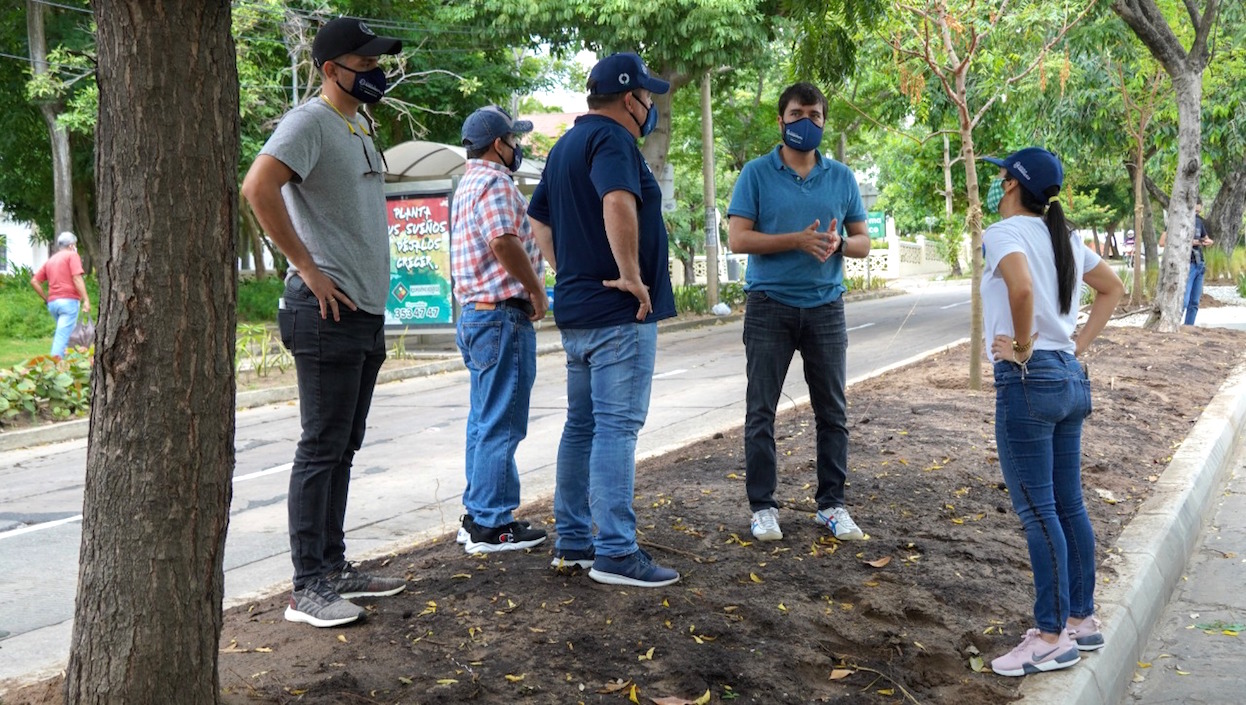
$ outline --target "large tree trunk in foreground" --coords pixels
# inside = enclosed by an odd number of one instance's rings
[[[98,30],[100,108],[96,160],[100,241],[101,315],[97,330],[79,578],[71,656],[65,682],[66,703],[201,705],[218,701],[217,659],[223,589],[222,561],[234,462],[234,387],[232,359],[236,313],[235,234],[237,220],[238,82],[228,0],[93,0]]]

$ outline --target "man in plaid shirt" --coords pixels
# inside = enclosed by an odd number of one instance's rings
[[[517,136],[533,130],[530,121],[515,121],[503,109],[491,104],[472,113],[462,126],[462,144],[467,150],[466,172],[455,193],[452,208],[452,268],[455,296],[464,309],[458,323],[456,340],[470,374],[470,407],[466,432],[466,485],[463,500],[466,510],[460,535],[469,554],[524,549],[544,542],[547,533],[515,520],[512,513],[520,503],[520,484],[515,458],[516,446],[527,434],[530,395],[536,373],[536,338],[533,322],[543,319],[548,308],[539,250],[526,215],[527,202],[514,184],[512,175],[523,159]]]

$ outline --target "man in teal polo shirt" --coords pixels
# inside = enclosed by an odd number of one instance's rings
[[[863,534],[844,507],[848,434],[846,423],[845,378],[847,340],[843,299],[843,257],[867,258],[870,248],[865,211],[852,170],[817,151],[828,105],[819,88],[804,82],[787,87],[778,101],[778,120],[782,141],[773,151],[746,164],[736,183],[729,208],[731,251],[750,255],[746,273],[747,300],[744,333],[747,378],[745,436],[746,488],[752,514],[752,533],[760,540],[782,539],[776,499],[777,465],[774,435],[775,414],[785,378],[795,351],[800,350],[816,423],[817,466],[816,523],[826,527],[840,540],[861,539]]]

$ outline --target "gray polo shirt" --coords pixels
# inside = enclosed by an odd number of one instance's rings
[[[357,114],[352,121],[339,114],[326,100],[318,97],[290,110],[282,119],[260,153],[275,157],[296,174],[281,190],[294,227],[318,267],[364,312],[383,315],[389,286],[389,241],[384,189],[384,168],[364,117]]]

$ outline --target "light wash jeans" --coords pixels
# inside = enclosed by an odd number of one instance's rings
[[[629,323],[605,328],[561,330],[567,363],[567,417],[558,452],[554,509],[559,550],[586,550],[593,545],[598,557],[622,557],[638,550],[635,535],[636,518],[633,509],[636,441],[648,413],[656,352],[656,324]],[[598,529],[595,539],[592,531],[594,523]]]
[[[1068,352],[1036,350],[1024,368],[1012,362],[995,362],[994,367],[996,394],[996,438],[1001,468],[1013,506],[1024,526],[1036,590],[1034,613],[1037,626],[1043,632],[1060,633],[1069,617],[1086,618],[1094,611],[1095,553],[1093,530],[1084,505],[1080,474],[1082,425],[1092,408],[1089,382],[1079,362]]]
[[[536,373],[536,336],[532,323],[521,309],[500,306],[495,310],[479,311],[469,304],[463,310],[457,329],[456,341],[470,374],[470,405],[466,428],[465,466],[467,483],[463,496],[464,507],[479,526],[494,528],[511,523],[520,501],[520,483],[515,457],[518,444],[527,436],[530,396]]]
[[[47,304],[47,309],[56,321],[56,327],[51,348],[50,355],[56,357],[62,357],[67,347],[70,336],[74,329],[78,319],[80,308],[80,301],[76,299],[65,298],[50,300]]]

